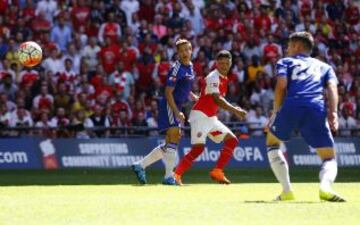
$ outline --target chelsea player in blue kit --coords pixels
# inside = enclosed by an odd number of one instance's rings
[[[164,145],[160,145],[156,147],[146,156],[141,160],[133,164],[132,169],[135,173],[140,184],[147,184],[145,169],[152,164],[162,159],[163,159],[165,166],[165,175],[163,180],[163,184],[168,185],[176,185],[176,182],[173,176],[173,170],[176,164],[176,152],[181,136],[181,124],[185,122],[185,117],[181,110],[184,104],[189,101],[190,98],[195,101],[199,98],[191,92],[194,76],[193,67],[191,62],[192,48],[191,43],[187,40],[181,39],[176,42],[176,47],[179,60],[173,65],[168,74],[166,84],[164,96],[159,100],[158,105],[159,112],[158,117],[158,127],[161,132],[165,132],[166,136]]]
[[[282,193],[275,199],[282,201],[295,199],[291,186],[287,161],[279,148],[280,142],[289,140],[291,133],[294,129],[299,129],[302,136],[308,145],[316,149],[318,154],[322,160],[322,164],[319,176],[320,180],[320,187],[319,196],[321,200],[336,202],[341,202],[346,201],[335,192],[334,192],[331,186],[335,180],[337,173],[336,153],[334,147],[334,141],[331,130],[336,131],[338,127],[338,121],[337,112],[338,104],[337,79],[334,71],[331,66],[314,58],[310,57],[310,54],[314,45],[314,40],[311,34],[307,32],[296,32],[290,35],[287,52],[288,57],[280,59],[277,63],[276,67],[277,71],[277,82],[275,90],[274,108],[274,112],[268,125],[269,129],[266,142],[268,150],[268,156],[270,164],[276,178],[281,184],[283,188]],[[326,105],[324,97],[324,90],[327,90],[328,105]]]

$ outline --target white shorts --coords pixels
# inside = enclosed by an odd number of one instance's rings
[[[189,118],[189,120],[191,127],[191,144],[205,144],[206,142],[206,138],[209,137],[213,142],[218,143],[222,142],[226,135],[229,134],[233,134],[231,130],[227,127],[220,121],[218,120],[217,116],[209,117],[202,112],[198,110],[191,110]]]

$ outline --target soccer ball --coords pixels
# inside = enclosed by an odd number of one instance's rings
[[[41,62],[42,58],[42,50],[40,46],[35,42],[31,41],[29,41],[27,42],[21,43],[17,52],[18,56],[18,58],[21,64],[26,67],[32,67],[37,65]]]

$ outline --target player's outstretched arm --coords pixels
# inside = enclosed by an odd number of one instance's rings
[[[185,117],[183,113],[177,108],[173,95],[174,87],[166,86],[165,89],[165,97],[171,109],[174,113],[176,117],[176,118],[183,122],[185,121]]]
[[[336,132],[338,128],[338,117],[337,113],[338,103],[338,93],[337,86],[336,82],[328,82],[327,88],[328,98],[329,109],[328,116],[328,120],[331,130],[334,130],[332,131]]]
[[[214,100],[215,103],[220,107],[234,114],[241,120],[245,119],[245,117],[247,113],[246,111],[239,107],[236,107],[231,104],[223,97],[218,93],[213,93],[212,96]]]

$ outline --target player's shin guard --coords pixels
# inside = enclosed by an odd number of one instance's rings
[[[269,162],[271,167],[274,174],[277,179],[281,184],[283,188],[283,193],[287,193],[291,191],[291,187],[288,164],[282,152],[279,148],[279,146],[269,146],[267,147]]]
[[[337,167],[337,163],[335,158],[331,158],[323,161],[319,175],[320,183],[320,189],[327,192],[332,191],[331,185],[333,184],[336,178],[338,169]]]
[[[175,168],[176,162],[176,153],[178,145],[177,143],[169,143],[166,145],[166,149],[164,153],[165,172],[165,178],[167,178],[172,177],[174,168]]]
[[[176,174],[180,176],[190,168],[193,162],[204,150],[204,146],[193,146],[190,151],[191,152],[188,152],[180,162],[175,171]]]
[[[223,169],[228,162],[229,162],[233,155],[234,150],[237,145],[239,141],[235,138],[232,138],[225,141],[224,146],[220,154],[220,156],[217,162],[216,167],[217,168],[223,170]]]
[[[141,160],[135,163],[136,164],[138,164],[144,169],[154,163],[163,158],[164,146],[162,145],[158,145],[160,146],[155,147],[152,151]]]

